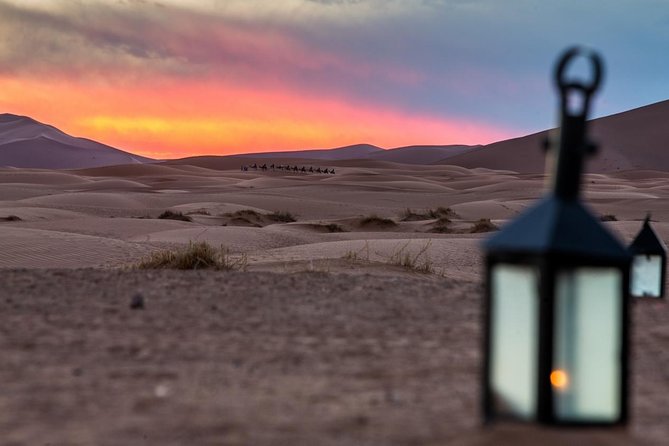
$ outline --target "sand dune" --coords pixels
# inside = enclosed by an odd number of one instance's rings
[[[383,240],[438,240],[431,249],[449,252],[448,243],[476,248],[479,236],[462,237],[478,219],[490,219],[498,226],[515,216],[542,195],[545,179],[543,175],[521,174],[506,171],[445,165],[425,166],[372,161],[382,167],[371,167],[367,160],[350,160],[333,175],[306,175],[283,172],[239,171],[237,167],[220,171],[221,159],[197,158],[198,166],[176,163],[115,166],[57,172],[45,170],[0,169],[0,227],[71,234],[140,244],[151,250],[202,240],[227,247],[237,254],[248,254],[250,259],[259,259],[270,250],[283,250],[271,253],[302,267],[311,259],[338,260],[347,243],[397,243]],[[662,205],[669,189],[669,177],[658,170],[641,173],[591,174],[584,178],[585,195],[596,214],[617,216],[615,224],[631,222],[631,228],[650,210],[657,219],[669,218],[669,208]],[[451,221],[440,226],[436,218],[421,217],[402,221],[407,208],[418,215],[440,207],[453,209]],[[191,221],[158,220],[158,216],[167,210],[184,213]],[[268,216],[274,212],[289,213],[297,222],[271,220]],[[392,225],[373,223],[369,226],[361,224],[364,219],[375,217],[392,220]],[[451,261],[436,253],[437,263],[445,262],[448,271],[463,260]],[[83,242],[87,247],[95,241],[87,239]],[[269,262],[257,260],[267,269]],[[623,237],[632,237],[626,228]]]
[[[113,266],[147,254],[151,249],[141,245],[122,242],[118,240],[50,230],[42,230],[3,226],[0,232],[0,268],[53,268],[55,264],[60,268],[73,268]]]
[[[230,157],[235,158],[262,160],[276,160],[280,163],[288,159],[310,160],[323,162],[339,160],[378,160],[406,164],[428,165],[441,160],[467,152],[478,146],[455,145],[417,145],[385,149],[367,144],[355,145],[331,149],[286,151],[242,154]],[[263,163],[268,161],[253,161]]]
[[[8,166],[28,168],[62,169],[147,162],[153,161],[147,158],[125,152],[97,142],[83,138],[76,138],[66,134],[54,127],[40,123],[28,117],[8,114],[0,114],[0,166]]]
[[[664,101],[591,121],[591,139],[599,145],[599,154],[588,163],[587,170],[591,172],[614,172],[626,170],[669,170],[669,156],[664,149],[669,142],[669,129],[665,124],[669,114],[669,101]],[[539,133],[499,142],[474,149],[468,153],[445,159],[439,163],[460,165],[468,168],[485,167],[527,173],[544,171],[545,165],[544,152],[542,148],[543,141],[549,136],[549,130]]]
[[[424,146],[416,145],[411,146],[389,149],[382,152],[375,152],[369,155],[369,158],[374,159],[406,164],[413,164],[428,165],[468,152],[478,146],[454,145],[438,146],[434,145],[430,146]]]

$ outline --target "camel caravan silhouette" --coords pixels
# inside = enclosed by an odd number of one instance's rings
[[[249,171],[249,169],[257,171],[259,170],[264,171],[274,171],[278,170],[282,171],[304,173],[312,173],[329,174],[333,175],[336,173],[334,168],[325,168],[317,167],[309,166],[308,168],[305,166],[298,167],[297,165],[292,166],[287,164],[286,165],[276,164],[272,164],[268,167],[266,163],[259,166],[256,162],[254,164],[249,166],[245,165],[240,166],[240,170],[244,172]]]

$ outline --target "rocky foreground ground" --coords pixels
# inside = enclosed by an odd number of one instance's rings
[[[483,429],[479,413],[481,286],[433,276],[399,277],[313,273],[285,274],[264,273],[85,270],[0,270],[0,307],[0,436],[2,445],[330,445],[639,444],[666,444],[669,428],[666,396],[669,392],[669,315],[666,304],[643,300],[634,304],[632,422],[625,431],[555,431],[503,426]]]

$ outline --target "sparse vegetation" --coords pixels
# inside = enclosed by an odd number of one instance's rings
[[[433,241],[429,240],[415,253],[412,253],[408,248],[409,242],[406,243],[392,254],[390,258],[390,263],[394,265],[400,266],[408,270],[426,274],[429,274],[434,272],[433,264],[427,253]]]
[[[432,228],[429,232],[440,233],[448,233],[452,232],[449,226],[452,221],[446,216],[439,217],[434,223]]]
[[[248,209],[244,209],[229,213],[222,214],[222,216],[230,218],[230,223],[238,225],[247,225],[255,227],[261,227],[260,220],[261,222],[261,214],[253,210]],[[227,227],[227,222],[222,225]]]
[[[192,218],[180,212],[176,212],[169,210],[167,210],[158,216],[158,219],[165,219],[176,220],[181,221],[192,222]]]
[[[428,212],[429,217],[433,219],[438,219],[444,217],[449,217],[454,218],[458,217],[457,213],[450,208],[439,207],[435,209],[430,209]]]
[[[255,227],[260,227],[272,223],[288,223],[297,221],[294,215],[288,212],[282,211],[276,211],[270,214],[262,214],[250,209],[244,209],[229,213],[222,214],[223,217],[230,218],[230,222],[238,224],[254,226]]]
[[[253,210],[249,209],[243,209],[234,212],[222,214],[222,216],[226,217],[237,218],[251,218],[258,219],[262,216],[259,213]]]
[[[492,223],[490,219],[482,218],[473,224],[469,231],[471,233],[481,233],[494,231],[498,229],[496,225]]]
[[[268,218],[273,221],[278,222],[284,222],[286,223],[293,222],[297,221],[295,217],[289,212],[285,211],[276,211],[272,213],[267,215]]]
[[[370,260],[369,242],[365,240],[365,245],[361,249],[357,251],[349,250],[344,254],[343,259],[353,262],[364,261],[369,262]]]
[[[399,247],[384,261],[377,262],[401,267],[407,270],[424,274],[431,274],[435,273],[434,266],[428,254],[429,249],[433,240],[429,240],[415,252],[409,248],[410,242],[408,241]],[[360,250],[349,250],[344,254],[343,259],[353,263],[358,263],[362,262],[371,264],[369,243],[365,241],[365,245]]]
[[[617,217],[615,215],[609,214],[605,214],[600,216],[600,221],[605,222],[618,221]]]
[[[429,209],[422,213],[413,210],[407,207],[400,215],[400,221],[418,221],[434,219],[438,219],[444,217],[457,217],[457,214],[450,208],[439,207],[435,209]]]
[[[187,247],[174,250],[166,250],[153,253],[149,256],[141,261],[135,266],[139,269],[174,269],[185,270],[208,269],[224,270],[245,269],[248,263],[247,255],[242,255],[238,257],[233,257],[226,248],[222,247],[217,250],[206,242],[190,242]]]
[[[6,217],[0,217],[0,221],[12,222],[21,221],[23,220],[19,217],[15,215],[10,215]]]
[[[333,233],[348,232],[340,225],[335,223],[331,223],[324,226],[327,231],[331,233]]]
[[[370,215],[362,218],[359,223],[360,226],[373,226],[371,225],[382,227],[392,227],[397,226],[397,223],[391,219],[380,217],[374,214]]]
[[[400,221],[416,221],[427,220],[428,218],[427,214],[423,214],[415,212],[411,209],[407,208],[401,212],[400,217]]]
[[[205,209],[198,209],[196,210],[195,210],[187,212],[187,215],[203,215],[207,216],[211,215],[210,212]]]

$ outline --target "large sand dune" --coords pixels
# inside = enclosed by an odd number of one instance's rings
[[[0,114],[0,166],[6,166],[36,168],[61,169],[147,162],[153,160],[116,149],[88,139],[73,137],[53,127],[36,121],[28,117],[9,114]]]
[[[665,148],[669,145],[669,127],[665,124],[669,118],[669,101],[665,101],[591,121],[591,138],[600,148],[600,153],[589,162],[587,169],[592,172],[614,172],[634,169],[669,170],[669,154]],[[469,153],[443,159],[442,164],[454,164],[469,168],[486,167],[527,173],[543,171],[545,166],[545,154],[542,148],[544,142],[549,136],[549,130],[539,133],[503,141],[474,149]]]

